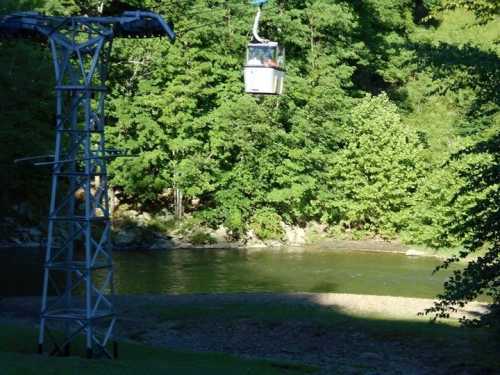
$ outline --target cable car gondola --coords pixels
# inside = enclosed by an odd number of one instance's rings
[[[261,6],[268,0],[255,0],[254,3],[259,5],[253,28],[253,38],[247,49],[246,62],[244,69],[245,93],[260,95],[281,95],[283,91],[285,75],[285,53],[284,48],[281,48],[278,43],[262,38],[258,35],[258,30],[261,13]]]

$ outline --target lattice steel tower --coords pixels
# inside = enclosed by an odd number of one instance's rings
[[[111,45],[114,37],[145,37],[166,35],[173,41],[175,37],[171,27],[156,14],[148,12],[126,12],[120,17],[48,17],[33,13],[19,13],[0,18],[0,35],[4,37],[27,37],[49,42],[55,70],[56,92],[56,126],[55,151],[52,160],[35,163],[52,165],[52,178],[47,241],[38,345],[38,350],[42,354],[47,337],[51,338],[54,346],[50,354],[69,355],[71,344],[77,336],[84,335],[87,357],[112,356],[108,346],[112,341],[116,315],[112,302],[113,288],[113,266],[110,242],[110,214],[108,198],[107,159],[114,154],[106,149],[104,131],[104,110],[107,74]]]

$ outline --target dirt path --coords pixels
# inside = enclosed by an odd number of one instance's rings
[[[418,313],[431,306],[433,299],[385,296],[330,293],[236,293],[234,294],[204,294],[170,295],[117,296],[116,300],[117,306],[124,306],[149,304],[159,306],[190,306],[203,305],[208,306],[242,304],[271,304],[301,306],[316,306],[334,308],[340,312],[354,316],[406,320],[417,320],[428,321],[427,317],[419,317]],[[464,315],[471,316],[486,312],[486,304],[478,302],[468,304],[464,309],[452,315],[453,319]]]
[[[302,306],[317,306],[334,308],[338,311],[353,316],[405,320],[429,320],[425,317],[419,317],[418,313],[431,306],[433,299],[369,295],[346,294],[336,293],[236,293],[234,294],[197,294],[175,295],[121,295],[115,297],[115,303],[119,311],[126,311],[135,315],[142,306],[151,305],[167,307],[180,306],[211,306],[229,304],[272,304]],[[40,297],[22,297],[0,299],[0,317],[4,318],[8,317],[22,319],[36,318],[39,309]],[[472,316],[486,312],[486,303],[474,302],[451,316],[455,319],[464,315]],[[139,306],[139,308],[131,308],[131,306]]]

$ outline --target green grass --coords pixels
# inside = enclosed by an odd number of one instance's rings
[[[215,306],[193,306],[193,305],[169,307],[168,309],[158,308],[160,320],[164,321],[171,320],[189,320],[212,319],[216,318],[225,320],[228,319],[253,319],[267,321],[303,319],[310,321],[316,321],[325,324],[336,324],[348,318],[339,314],[334,309],[326,308],[321,308],[314,306],[303,306],[284,304],[273,304],[269,305],[255,304],[231,304],[222,304]],[[152,310],[155,307],[151,306]]]
[[[34,332],[24,328],[9,326],[0,326],[0,375],[29,375],[33,374],[68,375],[72,374],[85,375],[133,375],[142,373],[146,374],[202,374],[206,375],[241,374],[271,375],[284,374],[296,375],[316,372],[314,368],[282,362],[246,360],[224,354],[212,353],[194,353],[175,351],[127,343],[120,346],[120,360],[88,360],[77,357],[62,358],[41,356],[34,353],[36,346],[36,337]]]

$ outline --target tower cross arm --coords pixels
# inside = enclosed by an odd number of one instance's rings
[[[71,17],[47,16],[34,12],[24,12],[14,13],[0,17],[0,38],[6,39],[11,38],[26,38],[38,40],[43,42],[52,37],[61,29],[71,23],[77,23],[82,25],[95,26],[101,26],[111,31],[113,37],[128,38],[167,37],[171,42],[175,41],[176,36],[171,23],[164,20],[160,15],[153,12],[143,11],[124,12],[121,16],[99,17],[73,16]]]

